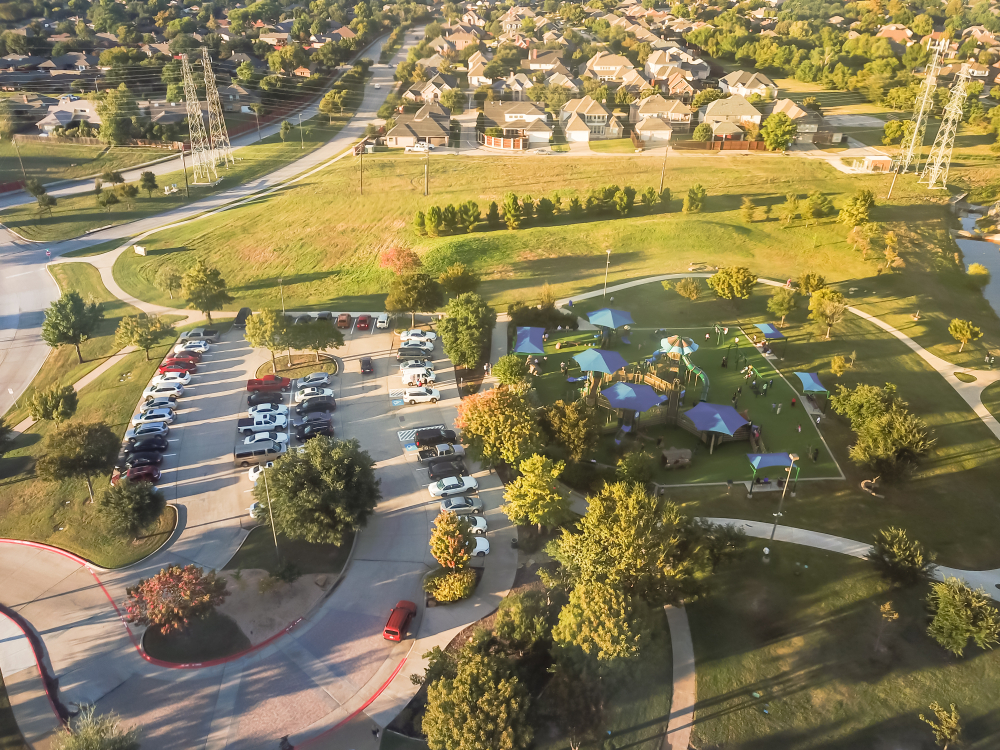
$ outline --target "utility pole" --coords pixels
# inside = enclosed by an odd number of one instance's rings
[[[304,150],[304,137],[302,132],[301,123],[301,110],[298,114],[298,128],[300,132],[300,150]]]
[[[775,515],[775,519],[770,538],[773,541],[778,523],[778,519],[782,516],[782,510],[783,504],[789,485],[792,480],[792,474],[796,462],[800,457],[792,452],[789,456],[791,462],[788,468],[788,472],[785,483],[779,503],[778,511]]]
[[[363,162],[364,150],[362,149],[360,156],[360,193],[363,197]]]
[[[215,173],[215,178],[219,179],[212,147],[205,129],[203,115],[194,80],[191,65],[188,57],[185,53],[182,57],[182,66],[186,106],[188,118],[194,181],[196,183],[208,183],[211,179],[210,172]]]
[[[266,476],[266,468],[261,471],[261,473],[264,479],[265,489],[268,504],[268,508],[270,520],[276,552],[276,557],[279,564],[280,564],[280,553],[276,536],[276,529],[273,517],[273,513]]]
[[[970,74],[970,65],[966,63],[952,86],[949,100],[944,112],[940,126],[918,182],[927,184],[929,189],[945,189],[946,187],[955,137],[963,116],[963,106],[967,96],[966,92]]]
[[[424,171],[425,172],[424,189],[424,195],[425,197],[429,195],[429,150],[428,150]]]
[[[184,153],[183,143],[182,142],[181,152],[182,172],[184,177],[185,187],[185,193],[187,198],[190,198],[189,188],[185,162]]]
[[[255,115],[258,134],[258,141],[262,140],[259,122],[259,108],[255,104],[253,110]]]
[[[279,287],[281,298],[282,310],[284,316],[285,313],[285,306],[283,296],[283,279],[279,277]]]
[[[659,186],[659,194],[663,194],[663,188],[665,169],[669,147],[669,143],[665,146],[665,151],[663,161],[661,168],[661,172]]]
[[[914,123],[910,138],[903,141],[899,161],[899,172],[905,174],[912,164],[915,172],[919,163],[919,152],[923,145],[928,119],[933,110],[937,79],[943,59],[950,41],[943,38],[937,42],[931,42],[928,47],[931,57],[925,69],[925,76],[916,100],[911,121]]]
[[[23,161],[20,156],[19,149],[15,138],[12,136],[11,140],[17,154],[19,161],[23,177],[25,182],[27,181],[26,173],[24,168]]]
[[[605,297],[607,296],[607,292],[608,276],[610,264],[611,249],[609,248],[607,251],[607,255],[606,274],[604,286],[604,292],[603,296]]]
[[[235,165],[235,159],[233,155],[219,95],[217,89],[208,48],[202,47],[202,56],[206,94],[206,98],[209,114],[210,137],[212,150],[212,163],[216,164],[220,157],[228,170],[231,161]]]

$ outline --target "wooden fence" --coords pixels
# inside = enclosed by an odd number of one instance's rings
[[[672,142],[671,147],[677,150],[702,150],[725,151],[755,151],[766,150],[766,144],[762,141],[736,141],[732,140],[718,141],[698,141],[688,140]]]
[[[57,143],[61,145],[80,145],[105,147],[110,145],[98,139],[85,137],[71,138],[52,136],[16,134],[14,138],[20,143],[24,142],[45,143]],[[169,142],[135,139],[126,144],[132,146],[139,146],[169,150],[180,150],[187,147],[181,142]]]
[[[506,138],[489,136],[477,130],[477,139],[480,144],[487,147],[505,150],[525,150],[527,147],[527,139],[521,138]]]

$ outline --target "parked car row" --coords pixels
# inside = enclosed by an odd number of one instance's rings
[[[359,330],[370,330],[373,326],[378,329],[388,329],[390,324],[390,319],[388,313],[383,313],[375,315],[369,314],[361,314],[355,319],[351,313],[316,312],[297,314],[287,312],[285,316],[291,325],[296,325],[321,320],[329,321],[341,329],[349,329],[354,325]]]

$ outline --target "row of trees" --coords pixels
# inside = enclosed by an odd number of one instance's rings
[[[769,151],[784,151],[794,140],[798,133],[798,126],[786,113],[778,112],[767,117],[761,127],[747,127],[748,140],[763,140]],[[705,142],[715,139],[710,123],[703,122],[696,126],[692,134],[692,140]]]
[[[247,319],[245,338],[253,347],[269,349],[271,355],[273,372],[277,372],[276,353],[282,350],[309,350],[315,353],[316,362],[319,362],[320,352],[332,348],[343,347],[344,341],[342,333],[328,321],[319,319],[293,323],[289,318],[279,311],[267,309],[260,312]]]

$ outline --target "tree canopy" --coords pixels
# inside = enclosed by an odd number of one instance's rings
[[[440,322],[439,329],[445,352],[456,366],[472,369],[482,360],[484,347],[488,347],[496,320],[496,312],[481,296],[473,292],[467,292],[452,299],[447,306],[446,317]]]
[[[493,367],[493,374],[500,384],[508,386],[515,386],[524,382],[528,376],[528,369],[526,357],[513,354],[509,354],[500,358]]]
[[[564,461],[553,462],[550,458],[537,454],[521,461],[518,467],[521,475],[506,485],[504,496],[505,503],[501,508],[514,525],[534,524],[538,526],[554,527],[566,523],[572,518],[569,493],[558,480],[565,467]]]
[[[173,327],[157,316],[150,316],[143,312],[136,316],[126,316],[121,319],[115,335],[115,344],[121,347],[134,346],[144,351],[146,360],[149,361],[149,350],[165,337],[173,333]]]
[[[151,483],[126,481],[124,479],[104,490],[98,500],[96,508],[99,516],[107,528],[115,533],[134,535],[156,519],[165,506],[165,497]]]
[[[79,363],[83,363],[80,345],[92,336],[98,324],[103,318],[103,312],[99,302],[85,302],[79,293],[71,290],[63,292],[59,299],[52,303],[44,312],[45,318],[42,325],[42,337],[47,345],[54,348],[63,345],[74,345]]]
[[[748,268],[736,266],[722,267],[712,276],[708,280],[708,284],[721,299],[748,299],[757,281],[758,277],[750,272]]]
[[[385,305],[388,312],[395,313],[411,313],[411,325],[415,325],[415,313],[419,311],[434,311],[444,303],[443,294],[440,284],[428,274],[419,272],[417,273],[407,273],[396,277],[390,286]]]
[[[934,617],[927,631],[941,646],[957,656],[962,656],[970,639],[981,649],[990,649],[1000,642],[1000,612],[992,605],[992,601],[982,588],[972,589],[965,581],[949,576],[943,581],[932,584],[927,603]]]
[[[788,115],[782,112],[778,112],[768,116],[761,128],[760,133],[769,151],[784,151],[794,140],[798,132],[798,126]]]
[[[55,481],[81,477],[86,480],[91,499],[93,499],[92,478],[99,474],[110,474],[118,455],[121,442],[119,435],[104,423],[67,422],[58,425],[45,436],[45,453],[36,463],[36,470],[42,478]]]
[[[458,416],[454,424],[462,431],[463,442],[467,443],[469,455],[493,466],[501,462],[512,466],[541,448],[541,436],[534,410],[521,391],[503,386],[498,388],[475,394],[462,400],[458,407]]]
[[[271,352],[272,371],[277,373],[277,367],[275,361],[275,353],[285,346],[288,331],[290,327],[288,319],[285,315],[275,310],[266,309],[248,318],[244,335],[248,343],[255,348],[266,348]]]
[[[78,401],[78,396],[72,385],[61,385],[57,383],[49,388],[33,392],[28,402],[29,413],[33,419],[61,422],[72,416],[76,412]]]
[[[810,319],[827,326],[825,339],[830,339],[833,326],[842,320],[846,312],[847,305],[843,294],[830,288],[825,287],[814,292],[809,299]]]
[[[314,351],[316,363],[320,361],[319,355],[321,351],[331,348],[341,348],[344,344],[344,338],[342,333],[327,320],[315,319],[304,323],[300,322],[286,330],[286,336],[293,348]]]
[[[542,410],[542,425],[553,441],[566,450],[568,459],[578,461],[584,458],[595,445],[598,437],[598,421],[596,411],[581,401],[568,402],[560,400]]]
[[[219,310],[225,305],[233,301],[233,297],[228,294],[226,283],[218,269],[208,267],[203,261],[199,260],[182,278],[182,292],[188,301],[187,307],[203,312],[211,325],[211,310]]]
[[[434,525],[429,542],[432,555],[442,568],[453,570],[465,567],[471,558],[474,547],[474,538],[468,522],[463,518],[451,511],[442,511],[434,521]]]
[[[480,276],[467,267],[464,263],[458,262],[447,267],[438,280],[446,292],[454,296],[476,291],[481,283]]]
[[[795,310],[796,304],[796,298],[795,294],[791,289],[779,288],[769,299],[767,305],[767,310],[773,314],[780,317],[779,326],[784,326],[786,316]]]
[[[157,628],[164,634],[184,629],[192,617],[205,617],[228,597],[225,579],[218,579],[214,571],[205,574],[202,568],[192,565],[182,567],[174,565],[162,569],[150,578],[141,580],[134,586],[128,588],[124,608],[128,622]]]
[[[965,344],[971,341],[977,340],[983,336],[982,329],[974,325],[971,321],[956,318],[951,320],[948,329],[949,334],[956,340],[960,342],[960,347],[959,352],[963,351]]]
[[[932,576],[934,568],[934,556],[926,551],[918,541],[909,539],[905,530],[895,527],[889,527],[875,532],[873,545],[866,556],[883,576],[900,585],[912,585],[927,580]]]

